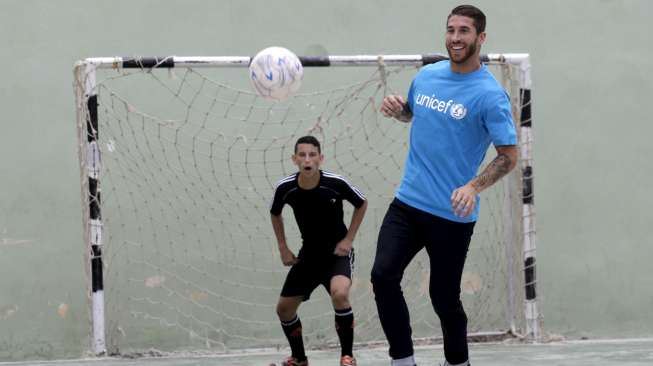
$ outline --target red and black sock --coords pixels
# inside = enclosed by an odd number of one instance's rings
[[[354,326],[354,317],[353,313],[352,308],[348,308],[344,309],[335,309],[335,323],[336,331],[338,335],[340,341],[341,347],[341,356],[353,356],[353,352],[352,350],[353,346]]]
[[[281,325],[284,332],[288,340],[291,349],[292,355],[298,361],[302,361],[306,360],[306,357],[303,342],[302,331],[302,327],[301,322],[298,316],[296,314],[295,318],[287,322],[281,321]]]

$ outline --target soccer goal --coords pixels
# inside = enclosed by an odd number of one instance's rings
[[[378,111],[383,97],[391,92],[405,95],[412,78],[421,66],[446,59],[437,55],[376,55],[299,57],[305,68],[302,89],[286,102],[273,102],[260,98],[249,84],[247,68],[251,57],[193,57],[91,58],[78,62],[74,67],[84,238],[87,267],[91,351],[96,354],[129,354],[155,349],[160,351],[229,352],[234,350],[286,346],[274,309],[287,268],[281,265],[268,210],[276,182],[296,170],[290,159],[296,138],[310,133],[322,141],[325,158],[323,168],[347,176],[368,197],[369,209],[355,242],[356,260],[351,298],[356,318],[355,342],[368,344],[384,341],[369,280],[379,226],[399,180],[407,150],[409,125],[384,118]],[[528,54],[489,54],[482,57],[511,97],[521,152],[519,168],[482,195],[482,208],[463,277],[462,298],[468,315],[470,336],[486,337],[509,336],[536,340],[541,335],[535,288],[535,216],[533,196],[531,93],[530,64]],[[409,305],[415,338],[432,340],[440,336],[440,326],[429,302],[427,256],[421,252],[407,270],[402,284]],[[307,347],[326,347],[337,344],[330,299],[320,287],[300,309]],[[301,239],[289,209],[284,211],[289,246],[296,251]]]

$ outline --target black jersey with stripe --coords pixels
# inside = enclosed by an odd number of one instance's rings
[[[365,201],[364,195],[343,177],[336,174],[320,170],[320,179],[318,184],[315,188],[308,190],[301,188],[298,183],[299,172],[280,180],[275,190],[274,197],[270,209],[271,214],[280,215],[285,204],[290,205],[292,209],[303,240],[303,246],[302,251],[319,252],[332,251],[336,244],[345,237],[347,230],[343,217],[343,199],[349,202],[356,208],[361,207]]]

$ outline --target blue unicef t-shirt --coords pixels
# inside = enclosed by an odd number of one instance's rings
[[[496,146],[516,145],[517,141],[511,111],[510,101],[505,91],[485,66],[471,73],[459,74],[451,70],[449,61],[443,61],[423,67],[414,79],[409,90],[407,102],[413,115],[410,137],[410,144],[403,177],[396,194],[399,200],[413,207],[452,221],[463,222],[474,222],[478,219],[479,199],[471,215],[464,217],[456,216],[451,205],[451,196],[454,190],[470,182],[477,174],[490,143]]]

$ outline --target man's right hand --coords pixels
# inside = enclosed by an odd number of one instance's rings
[[[396,119],[405,122],[409,122],[412,117],[412,113],[408,112],[405,108],[406,103],[402,96],[396,95],[387,95],[383,100],[380,110],[384,116]]]
[[[286,248],[280,248],[280,254],[283,265],[287,266],[291,266],[297,263],[298,260],[294,254],[289,248],[285,247]]]

